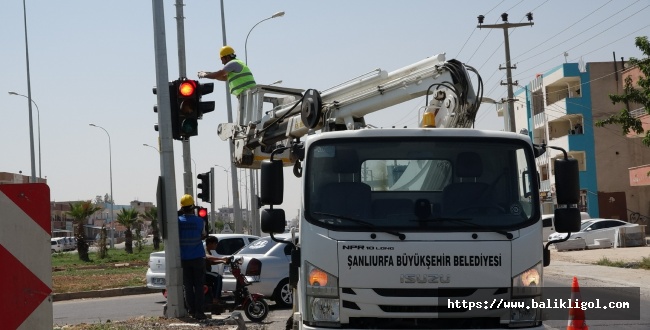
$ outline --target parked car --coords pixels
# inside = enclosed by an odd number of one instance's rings
[[[65,243],[63,238],[59,237],[57,238],[51,238],[51,253],[60,252],[66,251],[65,250]]]
[[[158,251],[150,254],[149,263],[149,269],[147,270],[146,277],[147,287],[151,289],[158,289],[163,290],[166,288],[165,271],[165,251]],[[258,239],[258,236],[242,234],[210,234],[210,236],[215,236],[219,239],[216,252],[219,256],[229,256],[234,254],[243,247]],[[215,272],[223,273],[223,265],[214,265],[212,269]],[[234,286],[226,288],[225,283],[223,290],[234,290]]]
[[[542,217],[543,232],[542,233],[543,242],[547,242],[549,235],[555,232],[554,223],[554,214],[543,214]],[[581,218],[581,220],[586,220],[591,218],[589,214],[585,212],[580,212]]]
[[[581,238],[585,240],[585,244],[589,245],[593,245],[595,239],[601,239],[608,238],[613,243],[615,240],[616,228],[621,227],[629,227],[638,226],[638,225],[615,219],[607,219],[597,218],[595,219],[583,220],[579,231],[574,233],[570,233],[570,239],[577,239]],[[548,238],[549,241],[559,239],[566,237],[567,233],[556,233],[551,234]]]
[[[246,269],[248,262],[253,258],[260,260],[262,265],[261,274],[258,281],[252,284],[249,288],[250,292],[263,294],[266,298],[274,300],[277,305],[281,307],[289,307],[293,305],[292,292],[289,285],[289,265],[292,245],[274,241],[269,237],[263,237],[237,252],[236,256],[243,256],[242,269]],[[224,287],[234,287],[235,280],[228,267],[225,268],[223,281]],[[280,234],[273,236],[281,240],[290,240],[291,234]]]
[[[75,237],[63,237],[65,245],[64,251],[72,251],[76,249],[77,247],[77,242]]]

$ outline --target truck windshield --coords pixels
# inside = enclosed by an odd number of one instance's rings
[[[308,150],[304,175],[306,192],[305,207],[305,217],[310,223],[335,230],[368,230],[368,223],[378,230],[411,231],[451,231],[502,230],[515,229],[530,225],[535,221],[534,215],[540,213],[534,200],[538,200],[534,158],[530,146],[522,140],[459,138],[437,138],[415,139],[411,137],[346,140],[342,139],[318,140]],[[349,219],[364,220],[358,223]]]

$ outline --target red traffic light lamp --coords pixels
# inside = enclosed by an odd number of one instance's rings
[[[205,231],[208,233],[212,232],[211,231],[208,213],[208,209],[207,208],[199,207],[197,209],[197,216],[198,216],[203,220],[204,224]]]
[[[202,218],[206,218],[208,216],[208,212],[207,208],[199,208],[197,214],[198,212],[198,216]]]
[[[187,81],[182,81],[178,89],[179,94],[183,97],[190,98],[194,95],[196,88],[196,82],[192,80],[185,80]]]

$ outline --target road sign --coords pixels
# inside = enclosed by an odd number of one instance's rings
[[[8,184],[0,185],[0,222],[2,226],[0,233],[0,258],[3,270],[0,274],[0,309],[5,316],[2,321],[2,329],[44,329],[53,327],[53,316],[51,294],[52,288],[50,241],[51,233],[49,188],[46,184],[38,183],[31,184]]]

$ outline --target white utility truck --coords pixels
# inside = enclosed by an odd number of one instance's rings
[[[293,329],[466,329],[543,328],[540,308],[526,308],[541,297],[543,266],[550,263],[550,254],[540,246],[542,231],[536,160],[546,147],[533,145],[528,135],[471,129],[481,100],[481,81],[478,75],[478,93],[474,90],[468,72],[474,69],[454,60],[445,61],[444,53],[390,73],[380,71],[372,77],[359,79],[329,91],[276,89],[264,85],[250,93],[242,124],[221,124],[221,138],[233,140],[238,167],[261,168],[261,202],[271,207],[262,211],[261,229],[272,235],[285,230],[285,211],[273,207],[283,202],[283,167],[293,163],[295,175],[302,177],[302,205],[298,242],[294,242],[290,274],[294,292]],[[577,162],[564,155],[555,163],[557,210],[555,216],[556,229],[565,232],[579,228]],[[425,98],[421,128],[369,128],[362,116],[418,97]],[[262,101],[273,102],[274,108],[263,116],[260,105]],[[267,94],[283,92],[293,96],[273,98]],[[525,306],[511,307],[511,302],[524,302]]]

